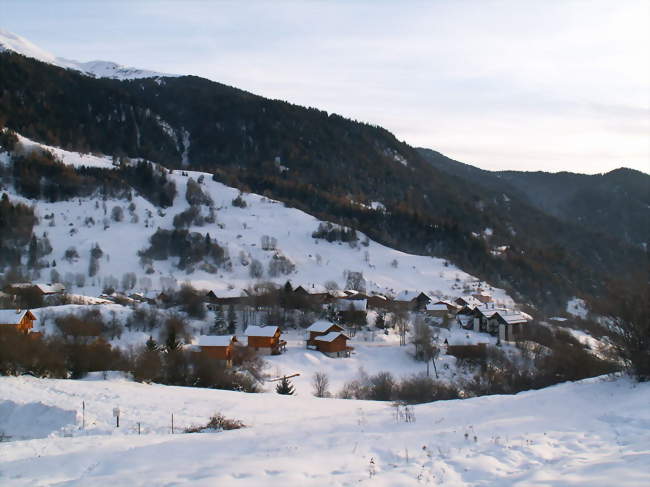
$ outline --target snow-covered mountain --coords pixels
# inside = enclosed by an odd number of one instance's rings
[[[36,45],[24,38],[11,32],[0,29],[0,51],[7,50],[50,64],[64,68],[75,70],[92,77],[103,78],[109,78],[121,80],[144,78],[177,76],[131,67],[123,66],[114,62],[97,60],[86,62],[81,62],[58,57]]]
[[[443,259],[400,252],[373,241],[359,232],[356,243],[332,242],[311,237],[322,222],[313,216],[266,197],[251,193],[240,196],[247,205],[242,208],[232,204],[240,194],[238,190],[213,180],[211,174],[189,171],[174,170],[167,176],[175,183],[177,191],[173,206],[162,210],[134,191],[132,200],[84,198],[53,202],[25,199],[9,186],[5,187],[12,201],[23,201],[33,206],[40,221],[33,231],[39,238],[46,234],[54,251],[45,258],[50,262],[56,261],[56,273],[67,282],[76,282],[79,274],[87,275],[92,247],[97,243],[103,251],[96,276],[79,279],[72,291],[95,295],[131,271],[138,276],[137,291],[158,290],[187,280],[199,289],[214,290],[218,296],[238,296],[256,281],[271,281],[282,285],[289,279],[294,286],[301,285],[311,292],[322,291],[329,280],[344,289],[349,272],[363,274],[366,290],[409,300],[421,291],[438,296],[457,296],[482,285],[500,302],[512,305],[512,300],[502,289],[495,289]],[[159,229],[174,230],[174,217],[191,208],[185,196],[189,180],[197,181],[212,203],[198,205],[200,213],[206,217],[213,215],[214,223],[193,224],[187,230],[207,235],[225,249],[228,263],[217,269],[199,265],[181,270],[177,268],[178,257],[143,263],[137,252],[149,246],[149,238]],[[47,149],[64,163],[75,166],[114,168],[112,157],[76,153],[45,145],[20,137],[23,150]],[[280,257],[286,258],[295,267],[289,272],[285,269],[275,273],[271,270],[272,262]],[[251,267],[255,261],[261,263],[261,276],[251,277]],[[124,214],[120,222],[110,217],[117,206]],[[51,269],[41,269],[41,279],[50,280]],[[72,247],[79,256],[66,259],[64,255]],[[273,242],[272,249],[264,249],[263,241]]]

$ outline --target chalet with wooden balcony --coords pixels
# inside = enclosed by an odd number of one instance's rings
[[[210,358],[217,360],[223,361],[228,367],[232,366],[234,347],[238,342],[236,337],[231,335],[218,336],[204,335],[199,337],[197,345],[199,348],[201,353]]]
[[[253,349],[260,354],[273,355],[278,355],[285,351],[286,347],[286,341],[282,340],[281,337],[282,332],[278,326],[259,326],[251,325],[246,328],[245,334],[248,338],[248,347]]]
[[[316,349],[316,344],[315,339],[321,336],[327,335],[328,333],[335,332],[344,332],[343,328],[338,325],[326,320],[318,320],[311,325],[307,330],[309,335],[306,341],[307,348]]]
[[[22,310],[6,309],[4,310],[0,310],[0,331],[13,329],[26,334],[31,332],[33,326],[33,322],[38,318],[29,310]]]

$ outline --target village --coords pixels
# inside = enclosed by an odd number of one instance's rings
[[[380,340],[397,345],[416,344],[415,355],[420,344],[416,327],[432,330],[427,339],[436,350],[430,359],[443,355],[461,358],[486,356],[486,345],[492,342],[497,345],[516,342],[523,334],[522,330],[532,322],[532,316],[495,302],[489,293],[478,288],[475,292],[454,298],[440,299],[423,292],[402,293],[397,300],[378,294],[367,294],[353,290],[334,290],[310,293],[302,286],[293,287],[288,280],[285,286],[263,294],[234,297],[219,297],[215,291],[203,292],[203,305],[209,314],[194,327],[192,335],[181,347],[188,352],[202,355],[222,367],[234,367],[253,355],[269,358],[286,353],[288,347],[343,360],[356,354],[354,343]],[[76,296],[80,308],[99,307],[117,304],[134,309],[141,306],[152,308],[170,305],[170,291],[151,294],[114,292],[93,298]],[[2,296],[6,304],[26,295],[36,296],[49,311],[70,305],[57,306],[52,303],[70,303],[71,298],[66,299],[65,286],[61,284],[21,283],[5,286]],[[28,309],[0,309],[0,330],[13,329],[36,338],[46,333],[44,326],[38,327],[38,308]],[[263,321],[273,315],[273,310],[281,310],[286,313],[292,310],[311,310],[304,315],[313,319],[289,326],[275,313],[272,325]],[[226,313],[239,317],[242,326],[228,329]],[[222,320],[224,326],[219,327],[209,323],[213,314],[216,321]],[[104,336],[94,336],[97,341],[106,340]],[[129,343],[140,347],[145,343]]]

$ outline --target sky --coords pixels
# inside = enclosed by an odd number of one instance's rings
[[[411,145],[435,149],[454,159],[492,170],[534,170],[597,173],[624,166],[650,173],[650,0],[594,0],[532,1],[522,0],[465,0],[391,1],[386,0],[258,1],[138,1],[0,0],[0,27],[21,36],[60,57],[84,61],[100,59],[163,72],[198,75],[264,96],[315,107],[386,128]]]

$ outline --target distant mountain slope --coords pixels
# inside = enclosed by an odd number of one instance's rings
[[[448,158],[432,150],[420,148],[419,152],[437,169],[472,182],[488,189],[520,198],[548,214],[570,223],[598,232],[604,232],[615,238],[636,246],[646,246],[650,239],[650,175],[635,170],[624,168],[617,169],[605,174],[588,175],[565,172],[555,173],[535,172],[501,171],[493,172],[480,169]]]
[[[532,173],[508,171],[498,173],[498,176],[527,195],[530,201],[544,211],[563,220],[571,221],[592,229],[606,229],[611,235],[636,245],[650,242],[650,176],[641,172],[625,168],[620,168],[605,174],[587,175],[562,172],[554,174],[539,172]]]
[[[600,293],[606,276],[624,275],[644,257],[641,251],[626,247],[602,231],[592,231],[550,216],[513,192],[486,187],[433,167],[417,150],[400,141],[384,129],[318,110],[266,98],[193,76],[126,80],[96,79],[9,52],[0,53],[0,124],[38,141],[79,152],[93,152],[156,161],[168,167],[209,172],[228,185],[266,195],[303,210],[322,220],[334,221],[356,228],[380,243],[407,252],[447,258],[462,269],[507,290],[516,299],[563,309],[567,299],[576,294]]]

